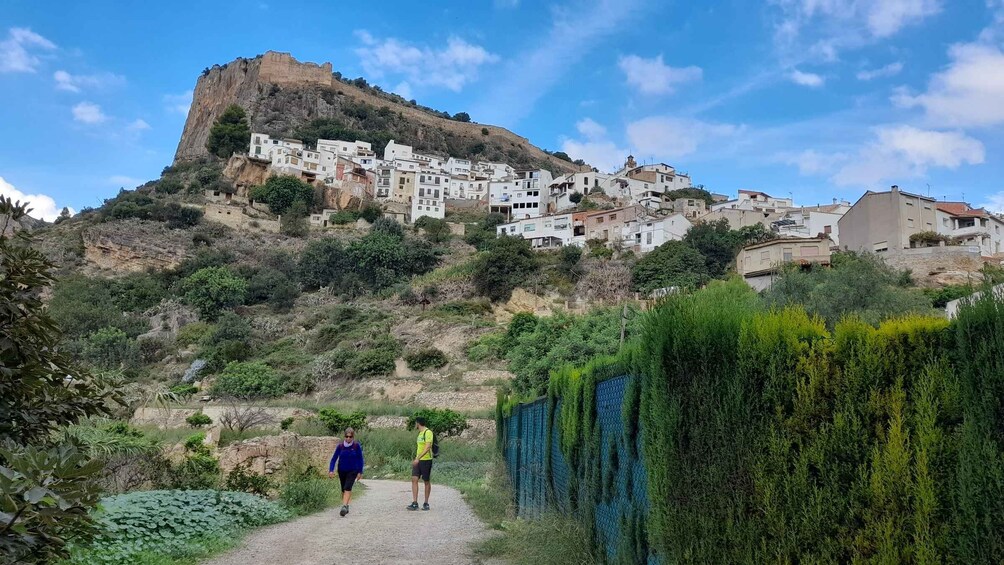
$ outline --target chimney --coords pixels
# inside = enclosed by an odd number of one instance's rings
[[[898,185],[892,185],[891,190],[892,192],[897,193],[899,192],[899,188]]]
[[[832,200],[832,204],[836,205],[838,203],[838,199],[837,198],[833,198]]]

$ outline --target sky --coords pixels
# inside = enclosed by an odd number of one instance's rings
[[[710,0],[699,2],[644,0],[440,0],[367,3],[255,0],[238,3],[4,0],[0,30],[0,194],[32,202],[37,215],[51,220],[65,206],[78,211],[156,177],[173,159],[197,77],[203,68],[271,50],[288,52],[301,61],[329,62],[346,77],[358,77],[438,110],[469,113],[474,121],[505,126],[545,149],[562,150],[606,172],[618,168],[630,153],[640,162],[667,162],[713,192],[734,195],[738,189],[756,189],[806,205],[858,199],[865,190],[883,190],[893,183],[908,191],[1004,211],[1004,51],[1004,0]]]

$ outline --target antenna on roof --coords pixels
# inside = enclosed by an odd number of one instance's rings
[[[931,191],[931,186],[928,182],[927,184],[927,190],[928,188],[927,196],[930,197]]]

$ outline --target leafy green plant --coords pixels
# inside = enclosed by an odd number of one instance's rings
[[[245,493],[207,490],[155,490],[123,494],[102,499],[101,508],[96,517],[100,533],[90,546],[78,545],[74,549],[70,565],[94,564],[123,565],[135,563],[138,555],[149,553],[180,557],[198,552],[206,540],[207,534],[220,537],[235,536],[244,530],[289,520],[290,514],[282,506],[254,495]]]
[[[434,436],[446,437],[455,436],[459,436],[462,432],[470,427],[465,416],[455,411],[448,409],[427,408],[427,409],[418,410],[409,417],[407,427],[410,431],[415,428],[417,418],[421,417],[425,418],[427,427],[433,431]]]
[[[259,362],[230,362],[213,383],[213,390],[215,394],[245,399],[268,398],[282,395],[285,391],[285,386],[275,371],[265,363]]]
[[[197,271],[182,281],[179,290],[186,302],[198,310],[201,318],[214,322],[223,310],[236,306],[244,302],[244,298],[247,291],[247,282],[242,278],[234,274],[227,267],[207,267]]]
[[[210,130],[206,145],[209,152],[220,158],[227,159],[236,152],[246,152],[250,144],[250,138],[251,134],[245,110],[238,105],[232,104],[226,108],[222,114],[217,118]]]
[[[285,431],[290,429],[295,420],[293,417],[287,417],[280,421],[280,429]]]
[[[14,562],[45,563],[66,556],[66,539],[73,537],[86,541],[95,531],[89,511],[99,499],[95,477],[101,465],[71,443],[58,443],[57,431],[90,416],[109,416],[110,408],[121,402],[121,396],[100,380],[76,367],[58,346],[62,335],[39,297],[51,283],[53,266],[34,246],[35,239],[29,230],[8,230],[10,222],[23,221],[30,209],[0,196],[0,264],[4,267],[0,280],[0,302],[3,306],[0,316],[0,420],[0,553]]]
[[[446,365],[449,361],[445,353],[438,349],[433,347],[411,352],[404,356],[410,370],[421,371],[434,368],[440,368]]]
[[[200,411],[187,417],[186,422],[190,427],[195,428],[199,428],[207,426],[212,424],[212,419],[207,415]]]
[[[309,184],[292,175],[272,175],[263,185],[252,188],[250,194],[253,200],[267,204],[271,213],[277,215],[282,216],[286,214],[296,202],[302,202],[308,210],[314,205],[314,194],[313,187]]]
[[[229,491],[243,492],[260,496],[267,497],[272,487],[272,483],[268,476],[264,475],[260,475],[251,471],[246,463],[241,463],[234,467],[227,476],[225,483],[225,489]]]
[[[329,432],[333,434],[339,434],[349,427],[359,430],[366,428],[366,414],[362,412],[343,413],[331,408],[323,408],[318,411],[317,419],[324,424]]]
[[[539,262],[528,241],[518,237],[502,236],[487,245],[488,251],[478,257],[475,263],[473,279],[477,292],[495,302],[508,300],[516,286],[524,282],[539,270]]]

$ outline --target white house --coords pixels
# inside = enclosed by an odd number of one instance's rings
[[[445,218],[445,199],[449,184],[449,176],[441,171],[430,169],[421,169],[417,175],[417,181],[415,185],[415,191],[411,201],[411,221],[415,222],[419,217],[426,216],[441,219]]]
[[[680,212],[667,216],[654,217],[650,216],[639,216],[626,222],[621,234],[625,246],[643,254],[651,251],[669,241],[682,240],[693,224]]]
[[[532,247],[538,249],[560,247],[570,245],[584,245],[584,237],[575,237],[573,233],[573,214],[562,214],[560,215],[551,215],[519,220],[497,226],[496,230],[498,236],[506,235],[521,237],[530,241]]]
[[[472,163],[470,160],[451,157],[445,162],[445,172],[452,176],[462,177],[466,176],[469,177],[472,170]]]
[[[513,180],[507,181],[493,182],[489,183],[489,204],[491,212],[501,213],[511,220],[530,218],[546,214],[550,188],[553,178],[548,170],[535,170],[517,171]]]
[[[794,207],[793,202],[791,198],[782,198],[774,197],[760,191],[742,190],[738,190],[738,198],[713,204],[712,211],[718,211],[723,209],[754,210],[768,212],[780,212]]]
[[[849,203],[842,202],[829,205],[797,208],[783,212],[780,218],[771,221],[771,229],[785,238],[817,238],[823,236],[828,237],[835,245],[839,245],[839,220],[849,208]]]
[[[407,160],[413,160],[413,148],[410,146],[401,144],[397,144],[394,140],[390,140],[385,148],[383,160],[386,161],[394,161],[398,159]]]
[[[939,202],[935,204],[936,216],[936,231],[940,234],[954,238],[958,244],[970,246],[979,246],[981,255],[985,257],[993,257],[1004,252],[1004,220],[988,212],[984,209],[974,209],[966,202]]]

